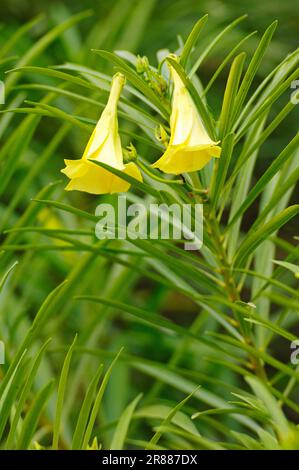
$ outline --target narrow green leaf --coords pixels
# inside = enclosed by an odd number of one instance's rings
[[[98,414],[102,399],[108,383],[111,374],[113,370],[113,368],[117,361],[122,351],[122,348],[112,362],[109,368],[104,376],[102,383],[100,387],[93,407],[91,413],[84,436],[83,441],[82,448],[84,451],[87,447],[91,437],[92,433]]]
[[[0,404],[0,440],[3,434],[13,405],[21,388],[25,376],[28,369],[28,365],[29,361],[26,358],[26,354],[27,350],[24,350],[18,361],[8,382],[6,387],[1,395]]]
[[[238,117],[240,110],[242,107],[245,100],[250,87],[268,46],[271,41],[273,35],[277,26],[278,22],[274,21],[267,29],[264,34],[255,52],[249,65],[246,73],[244,77],[238,93],[236,106],[234,116],[235,118]]]
[[[7,279],[10,273],[15,267],[18,263],[18,261],[14,262],[13,264],[7,271],[2,278],[0,282],[0,291],[2,290]]]
[[[18,402],[13,418],[8,436],[6,442],[6,449],[10,450],[13,446],[13,443],[16,438],[17,433],[16,432],[23,408],[28,397],[28,395],[33,384],[36,379],[37,372],[41,362],[43,355],[51,340],[49,338],[41,348],[37,354],[34,360],[29,373],[25,384]]]
[[[235,101],[238,90],[240,80],[246,55],[245,53],[240,53],[234,60],[231,67],[228,78],[224,94],[223,102],[220,116],[219,121],[219,128],[220,140],[231,130],[232,126],[232,117],[235,107]]]
[[[299,278],[299,266],[296,265],[285,261],[277,260],[273,260],[273,264],[274,263],[283,267],[294,273],[296,278]]]
[[[242,21],[247,18],[247,15],[243,15],[232,22],[219,33],[209,44],[205,49],[203,53],[199,56],[197,60],[193,66],[189,74],[189,77],[192,78],[193,76],[197,71],[202,62],[216,45],[221,42],[222,38],[228,33],[236,26]]]
[[[278,433],[283,439],[286,439],[290,431],[288,423],[279,405],[273,397],[271,393],[266,386],[258,378],[252,377],[246,377],[246,380],[249,384],[255,393],[257,397],[261,399],[265,406],[268,410],[270,415],[274,422]]]
[[[186,65],[191,52],[196,43],[201,32],[208,18],[208,14],[206,14],[196,22],[185,43],[180,57],[180,61],[181,65],[185,68]]]
[[[229,53],[222,62],[217,69],[213,76],[212,76],[204,90],[203,95],[206,95],[226,65],[229,61],[234,55],[244,42],[245,42],[258,32],[257,31],[253,31],[253,32],[244,37]]]
[[[110,446],[110,450],[122,450],[126,439],[129,427],[131,421],[136,407],[142,396],[142,394],[140,394],[129,404],[120,417],[117,424]]]
[[[98,303],[109,306],[119,310],[124,311],[137,318],[141,321],[152,325],[159,328],[159,329],[164,328],[182,335],[191,337],[196,341],[202,342],[207,344],[208,342],[205,338],[199,337],[187,329],[183,328],[176,324],[171,322],[163,317],[158,315],[153,312],[149,312],[143,309],[127,304],[109,299],[93,296],[79,296],[75,299],[82,301],[88,301]]]
[[[36,25],[44,18],[44,14],[40,14],[28,22],[16,29],[16,30],[4,44],[3,43],[1,44],[0,57],[2,57],[6,56],[9,52],[20,39],[31,29]]]
[[[251,253],[255,251],[258,246],[272,234],[272,233],[280,228],[299,213],[299,205],[295,205],[287,208],[271,219],[265,224],[259,228],[245,239],[241,244],[235,256],[234,263],[235,266],[238,267],[246,260]]]
[[[151,450],[152,446],[156,446],[158,443],[163,434],[163,427],[169,425],[175,416],[192,397],[199,387],[198,387],[186,397],[172,409],[165,419],[164,419],[151,439],[146,447],[146,450]]]
[[[88,159],[90,162],[99,166],[110,172],[129,183],[134,187],[138,189],[147,194],[151,194],[154,198],[160,199],[160,195],[158,191],[156,191],[153,187],[146,184],[142,182],[137,180],[133,177],[125,173],[124,172],[102,162],[96,161],[93,159]]]
[[[265,172],[260,178],[256,184],[252,189],[244,201],[232,217],[225,230],[229,230],[236,221],[250,206],[253,202],[263,190],[266,185],[286,162],[293,154],[295,150],[297,150],[299,143],[299,133],[298,133],[287,146],[272,163]]]
[[[37,41],[33,45],[22,57],[19,61],[17,65],[19,67],[25,66],[27,64],[35,60],[50,44],[66,30],[84,19],[88,17],[92,14],[91,10],[87,10],[79,13],[69,18],[65,21],[56,26],[48,32]],[[19,77],[19,73],[8,77],[5,84],[6,92],[15,84]]]
[[[234,148],[234,140],[235,136],[234,133],[228,133],[224,139],[222,145],[222,150],[220,158],[214,162],[214,166],[211,184],[210,194],[211,204],[213,208],[216,208],[219,198],[223,190],[224,185],[229,166]]]
[[[83,403],[81,407],[79,416],[77,422],[73,437],[72,444],[72,450],[80,450],[82,445],[84,434],[88,420],[95,392],[101,375],[103,370],[103,365],[101,363],[88,387]]]
[[[28,449],[37,426],[39,420],[41,416],[42,411],[46,404],[53,389],[54,382],[52,381],[43,388],[36,396],[30,408],[25,417],[21,431],[20,437],[18,442],[17,449],[22,450]]]
[[[64,361],[61,373],[58,387],[57,398],[56,410],[54,423],[53,434],[52,449],[57,451],[58,447],[60,430],[62,418],[62,414],[64,398],[66,390],[67,381],[71,360],[77,339],[77,335],[76,335],[69,349]]]
[[[65,282],[63,282],[50,293],[45,300],[38,311],[33,321],[31,326],[13,359],[1,383],[0,388],[0,398],[15,370],[17,364],[27,348],[31,346],[39,330],[46,320],[49,312],[49,309],[53,301],[58,295],[65,284]]]

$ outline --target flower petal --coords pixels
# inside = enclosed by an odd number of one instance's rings
[[[184,173],[197,171],[203,168],[211,159],[213,157],[219,158],[221,153],[221,149],[219,146],[211,145],[206,145],[200,146],[194,147],[177,146],[169,147],[162,157],[154,163],[153,167],[157,168],[166,173],[178,175]]]
[[[170,65],[171,75],[174,83],[174,87],[172,105],[172,111],[170,121],[171,134],[169,143],[165,152],[159,160],[153,164],[153,168],[158,168],[165,173],[178,174],[200,170],[214,157],[219,158],[221,153],[221,148],[216,144],[220,143],[212,140],[209,136],[206,130],[196,107],[187,89],[175,69]]]
[[[86,192],[92,194],[109,194],[128,191],[131,185],[126,181],[115,175],[107,170],[89,162],[84,162],[84,171],[78,172],[76,177],[73,177],[65,189],[68,191],[76,190]],[[139,180],[143,180],[138,168],[134,163],[125,164],[124,172]]]
[[[105,163],[113,168],[123,171],[128,174],[137,179],[142,180],[141,174],[135,163],[130,163],[124,166],[120,137],[118,132],[117,105],[122,88],[125,80],[123,74],[116,74],[113,79],[108,102],[89,140],[85,150],[83,156],[80,160],[65,160],[66,167],[61,171],[68,176],[71,180],[65,189],[69,191],[74,190],[82,191],[92,194],[101,194],[121,192],[127,191],[131,187],[129,183],[105,169],[93,164],[88,160],[91,159]]]

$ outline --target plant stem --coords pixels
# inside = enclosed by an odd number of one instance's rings
[[[207,229],[211,237],[213,238],[216,251],[216,256],[219,267],[219,271],[222,276],[225,285],[229,300],[233,302],[240,300],[240,294],[234,279],[233,273],[233,269],[230,263],[229,263],[226,251],[224,247],[224,238],[221,233],[215,213],[207,208],[205,220],[207,225]],[[242,315],[234,309],[232,309],[234,315],[238,323],[242,335],[246,344],[253,345],[252,339],[250,333],[249,325],[245,322]],[[267,381],[267,377],[262,362],[254,356],[250,357],[251,366],[260,378]]]
[[[224,238],[221,232],[218,220],[216,214],[209,204],[205,204],[204,209],[204,217],[208,234],[209,234],[213,242],[213,246],[215,247],[215,256],[219,267],[219,271],[222,277],[229,300],[233,303],[240,300],[240,293],[235,281],[233,274],[233,268],[229,261],[224,244]],[[237,322],[237,326],[242,334],[245,343],[252,346],[253,344],[252,338],[250,334],[250,327],[246,321],[245,323],[243,316],[236,310],[232,307],[232,312]],[[262,362],[254,356],[250,356],[250,360],[251,368],[256,371],[257,375],[263,380],[267,381],[267,377]],[[189,174],[195,188],[198,181],[198,175]],[[197,196],[195,196],[195,200],[199,201]]]

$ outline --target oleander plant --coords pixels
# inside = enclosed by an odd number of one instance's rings
[[[166,1],[164,13],[155,0],[117,1],[102,10],[76,12],[59,1],[51,13],[9,22],[0,31],[0,60],[2,104],[0,110],[0,219],[1,231],[0,276],[0,448],[4,450],[133,450],[299,450],[299,290],[298,203],[299,151],[298,120],[299,86],[299,49],[275,39],[281,25],[274,18],[257,31],[248,27],[246,15],[235,16],[233,0],[230,13],[198,14],[192,1]],[[150,237],[98,237],[96,230],[99,203],[116,208],[120,194],[127,202],[149,208],[156,204],[190,206],[191,220],[198,209],[202,217],[202,245],[189,251],[183,241]],[[181,22],[184,7],[188,13]]]

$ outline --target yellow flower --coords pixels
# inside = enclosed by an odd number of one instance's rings
[[[143,179],[137,166],[132,162],[124,164],[120,137],[118,133],[117,105],[125,80],[124,75],[118,73],[113,77],[111,90],[108,102],[90,138],[85,150],[82,158],[78,160],[65,160],[66,167],[61,171],[71,179],[65,190],[78,190],[93,194],[99,194],[123,192],[129,190],[130,184],[106,170],[88,160],[90,159],[104,163],[112,167],[122,171],[138,180]]]
[[[209,136],[206,130],[194,103],[187,89],[175,69],[170,65],[170,70],[174,85],[172,104],[172,111],[170,121],[171,134],[169,143],[165,152],[160,159],[153,164],[153,168],[157,168],[166,173],[177,174],[196,171],[201,169],[210,161],[212,157],[220,157],[221,151],[221,147],[217,146],[218,142],[213,141]]]

